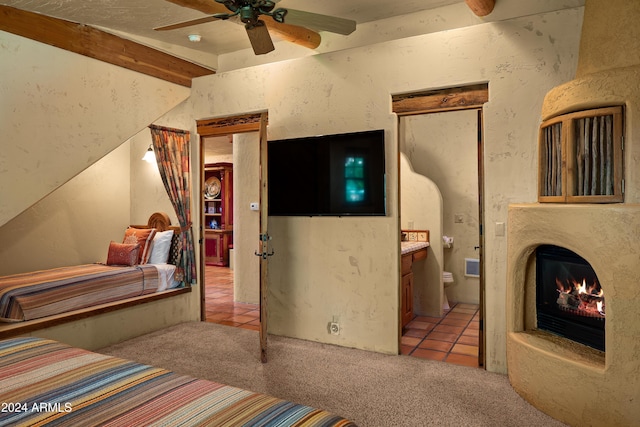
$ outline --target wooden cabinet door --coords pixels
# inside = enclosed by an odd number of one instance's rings
[[[402,315],[402,327],[406,326],[413,318],[413,273],[409,273],[402,276],[402,305],[401,309]]]

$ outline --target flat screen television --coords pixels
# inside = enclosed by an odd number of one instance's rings
[[[360,132],[268,141],[268,213],[273,216],[383,216],[386,212],[384,129]]]

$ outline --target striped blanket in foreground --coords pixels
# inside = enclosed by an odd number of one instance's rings
[[[44,425],[67,426],[319,426],[355,426],[351,422],[325,411],[230,386],[177,374],[171,371],[71,347],[54,341],[31,337],[0,340],[0,426],[23,426]]]

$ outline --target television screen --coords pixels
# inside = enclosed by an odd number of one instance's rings
[[[386,215],[384,130],[375,130],[362,132],[268,141],[268,206],[269,216],[309,216]]]

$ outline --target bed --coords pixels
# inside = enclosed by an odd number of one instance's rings
[[[39,425],[74,426],[145,426],[149,425],[180,426],[354,426],[348,420],[323,410],[286,401],[270,396],[174,373],[170,371],[68,346],[55,341],[32,337],[0,340],[0,425],[24,426]]]
[[[176,277],[176,264],[179,251],[179,227],[172,227],[168,216],[160,211],[150,216],[147,225],[127,226],[122,243],[113,241],[109,244],[106,262],[56,268],[0,277],[0,322],[13,323],[45,318],[65,313],[160,292],[180,286],[180,281]]]

